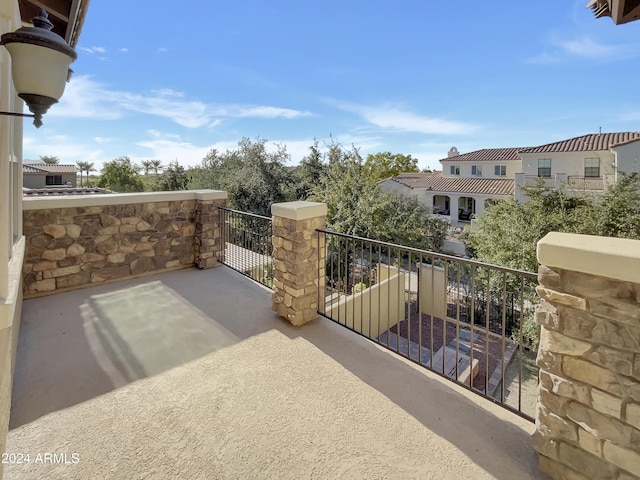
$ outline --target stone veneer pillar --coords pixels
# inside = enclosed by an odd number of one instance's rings
[[[536,289],[543,301],[536,309],[536,319],[541,326],[541,339],[537,361],[540,368],[535,441],[541,468],[555,479],[574,479],[623,480],[640,479],[640,241],[570,234],[550,233],[538,243],[539,276],[540,286]]]
[[[226,207],[227,197],[226,192],[210,192],[205,193],[199,193],[196,197],[196,212],[194,246],[194,258],[195,264],[198,268],[205,269],[218,266],[223,259],[225,247],[222,243],[222,230],[220,221],[221,217],[218,207]]]
[[[324,264],[319,264],[318,248],[324,248],[324,236],[321,241],[316,230],[324,228],[327,205],[322,203],[299,201],[297,202],[272,204],[273,228],[273,260],[274,290],[272,298],[272,310],[294,325],[298,326],[317,318],[319,288],[318,277],[324,278]]]

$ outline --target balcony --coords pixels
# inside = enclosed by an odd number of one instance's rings
[[[6,478],[296,478],[314,475],[321,478],[383,477],[388,478],[545,478],[573,478],[587,463],[595,478],[632,478],[640,448],[634,439],[640,425],[640,373],[637,363],[640,332],[637,328],[640,259],[637,241],[550,233],[538,245],[538,275],[324,230],[326,205],[304,202],[273,205],[271,218],[226,209],[225,192],[199,191],[26,201],[24,205],[23,273],[25,302],[15,302],[23,323],[11,318],[2,342],[18,341],[5,466]],[[533,320],[542,327],[538,354],[525,328]],[[14,351],[5,342],[5,370],[12,368]],[[12,391],[3,380],[4,397]]]
[[[529,188],[541,186],[545,189],[555,189],[564,187],[568,190],[583,191],[602,191],[605,187],[605,183],[603,177],[589,177],[561,174],[557,174],[551,177],[524,176],[524,185],[517,185]]]
[[[30,464],[5,465],[6,479],[49,478],[303,478],[312,472],[320,478],[350,478],[376,476],[391,478],[542,478],[530,441],[533,424],[425,370],[323,317],[302,328],[295,328],[271,312],[271,291],[224,266],[206,270],[184,269],[31,299],[24,302],[7,451],[31,453]],[[35,463],[37,453],[66,454],[67,463]]]

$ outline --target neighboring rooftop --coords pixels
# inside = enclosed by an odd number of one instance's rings
[[[445,161],[464,162],[486,162],[509,161],[515,161],[520,160],[518,153],[523,148],[518,147],[514,148],[493,148],[483,149],[463,154],[453,155],[449,157],[438,160],[441,162]]]
[[[71,187],[61,186],[59,187],[35,188],[23,188],[23,196],[27,197],[46,196],[77,195],[113,194],[113,191],[97,187]]]
[[[635,141],[640,140],[640,132],[615,132],[613,133],[607,133],[589,134],[539,146],[521,149],[520,153],[553,153],[588,151],[605,151],[617,146]]]
[[[68,164],[57,164],[35,163],[29,164],[23,164],[23,174],[32,174],[55,173],[76,173],[78,168],[74,165]]]
[[[456,193],[470,193],[496,195],[514,195],[514,179],[464,178],[466,177],[443,177],[441,172],[433,172],[431,173],[404,173],[390,179],[412,189],[424,189],[436,191]]]

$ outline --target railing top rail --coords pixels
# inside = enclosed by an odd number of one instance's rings
[[[220,211],[221,210],[244,215],[262,219],[267,220],[273,220],[269,217],[257,214],[242,211],[233,209],[226,207],[218,207]]]
[[[351,239],[368,242],[372,242],[385,247],[395,248],[414,253],[427,255],[437,259],[461,262],[474,266],[515,274],[533,280],[537,279],[537,274],[535,273],[492,264],[485,263],[469,259],[464,259],[454,256],[405,246],[358,236],[340,233],[318,228],[316,231]]]

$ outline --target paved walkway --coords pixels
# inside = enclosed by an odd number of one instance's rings
[[[533,425],[428,372],[323,318],[301,328],[293,328],[270,312],[270,292],[223,266],[207,271],[188,269],[25,301],[18,356],[7,453],[30,453],[30,464],[5,466],[5,478],[12,479],[358,479],[472,479],[495,478],[507,480],[541,478],[530,443]]]

